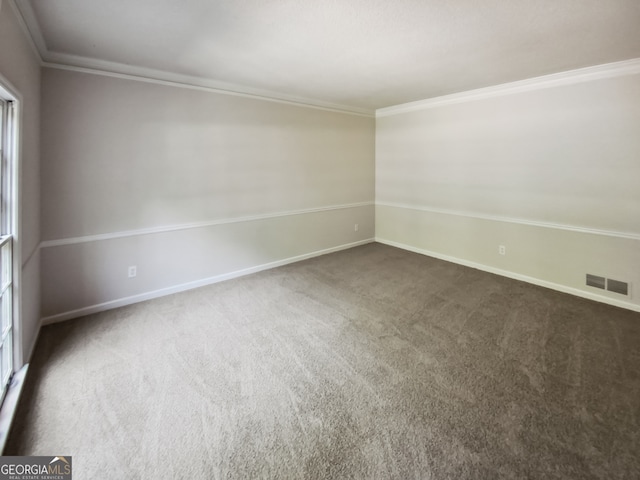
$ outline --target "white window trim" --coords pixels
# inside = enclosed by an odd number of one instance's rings
[[[12,191],[12,201],[10,206],[8,227],[13,237],[13,343],[13,372],[17,372],[29,360],[24,358],[21,313],[22,308],[21,295],[21,284],[22,262],[20,221],[21,216],[20,193],[21,163],[21,134],[23,126],[22,115],[23,98],[16,88],[0,73],[0,96],[14,102],[15,127],[12,140],[12,156],[14,160],[12,165],[11,180],[9,187]]]

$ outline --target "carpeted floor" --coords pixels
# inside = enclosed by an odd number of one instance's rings
[[[255,479],[388,479],[635,479],[640,478],[640,315],[379,244],[371,244],[230,281],[43,328],[23,400],[5,455],[72,455],[75,479]]]

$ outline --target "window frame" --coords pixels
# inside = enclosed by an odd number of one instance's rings
[[[9,104],[7,123],[3,122],[3,126],[6,143],[4,149],[0,175],[0,194],[2,195],[0,208],[3,209],[0,221],[0,231],[3,241],[6,236],[10,236],[11,250],[11,298],[12,328],[12,363],[11,376],[27,362],[23,355],[22,343],[21,302],[20,287],[22,268],[20,242],[20,203],[19,199],[21,144],[22,114],[22,97],[9,81],[0,73],[0,98]],[[9,385],[2,385],[2,401]]]

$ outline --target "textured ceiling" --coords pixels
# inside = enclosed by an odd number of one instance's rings
[[[640,57],[640,0],[256,0],[15,0],[45,61],[110,69],[122,73],[141,73],[158,78],[171,79],[191,77],[189,82],[234,90],[302,98],[369,110],[588,66]]]

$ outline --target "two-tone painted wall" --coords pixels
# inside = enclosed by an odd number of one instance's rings
[[[376,117],[102,72],[41,64],[9,1],[0,8],[0,72],[19,92],[23,99],[20,181],[21,227],[18,237],[22,267],[22,349],[28,359],[40,325],[146,299],[371,241],[378,241],[632,309],[640,310],[640,67],[636,60],[378,110]],[[630,283],[628,297],[584,285],[587,272]],[[128,277],[130,266],[136,266],[136,277]],[[498,245],[506,246],[506,255],[500,255]]]
[[[376,240],[496,273],[640,311],[640,64],[637,60],[601,66],[377,111],[376,131]],[[587,273],[630,283],[628,297],[585,285]],[[499,254],[499,245],[505,246],[505,255]]]
[[[640,135],[640,72],[636,60],[379,110],[375,124],[369,117],[54,68],[44,68],[42,82],[43,106],[42,271],[42,305],[45,321],[53,321],[160,295],[369,241],[374,236],[379,241],[631,309],[639,309],[640,261]],[[628,297],[585,285],[587,272],[630,283]],[[136,264],[137,278],[127,278],[127,268]],[[506,246],[506,255],[499,254],[498,246]]]
[[[157,296],[370,241],[374,238],[374,145],[375,121],[373,117],[172,85],[58,68],[42,69],[42,313],[46,323]],[[128,267],[136,266],[137,276],[129,278]]]

